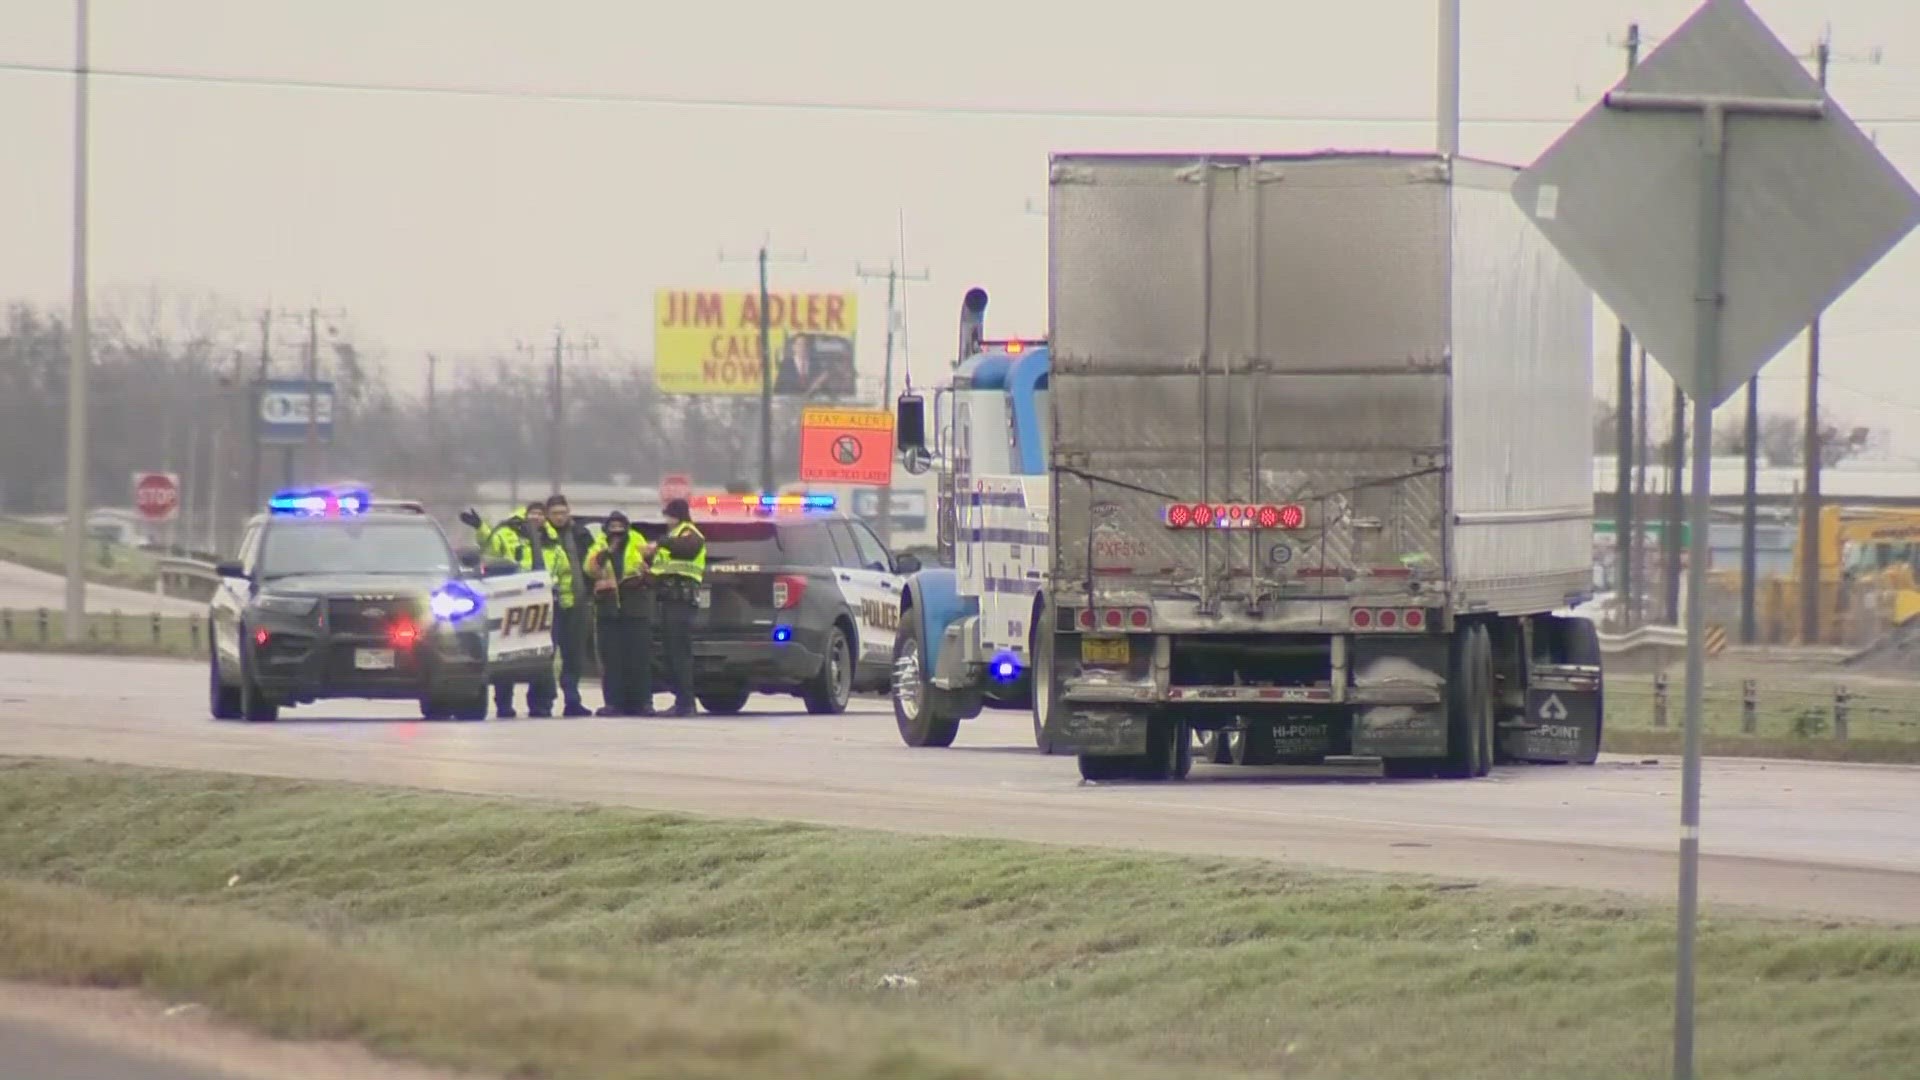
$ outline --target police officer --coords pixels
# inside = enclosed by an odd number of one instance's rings
[[[627,515],[617,509],[608,515],[601,534],[586,557],[586,566],[593,579],[593,593],[604,702],[600,716],[653,716],[652,631],[654,602],[645,544],[633,535]]]
[[[548,566],[556,601],[553,638],[560,660],[559,684],[565,703],[563,713],[570,718],[592,715],[580,698],[579,681],[589,633],[587,596],[588,590],[584,560],[596,541],[592,532],[585,524],[572,520],[569,503],[563,494],[555,493],[545,502],[547,525],[553,536]]]
[[[692,633],[697,593],[703,582],[707,559],[705,537],[692,522],[686,499],[673,499],[663,508],[670,527],[658,543],[648,545],[647,554],[656,582],[658,622],[669,677],[675,696],[674,716],[692,716],[695,712],[692,660]]]
[[[547,524],[544,501],[533,501],[498,524],[489,526],[472,507],[459,514],[460,521],[474,529],[486,559],[514,562],[522,571],[547,570],[554,535]],[[555,680],[549,675],[526,680],[528,717],[541,718],[550,717],[556,695]],[[503,719],[515,718],[513,699],[514,679],[505,678],[493,680],[496,716]]]

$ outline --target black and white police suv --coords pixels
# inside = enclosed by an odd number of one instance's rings
[[[218,566],[221,581],[210,603],[210,708],[214,718],[274,721],[281,707],[339,698],[417,699],[426,719],[485,719],[490,679],[527,678],[553,669],[552,596],[545,572],[524,572],[511,561],[484,565],[479,550],[456,551],[439,525],[417,503],[376,501],[363,491],[308,490],[279,493],[248,525],[236,560]]]
[[[742,711],[753,692],[797,695],[811,714],[836,714],[845,711],[852,692],[888,689],[903,576],[918,569],[917,559],[892,554],[863,522],[840,511],[831,493],[696,495],[688,500],[695,523],[707,540],[706,582],[698,595],[693,638],[695,697],[706,712],[729,715]],[[633,527],[651,542],[662,538],[668,526],[661,520],[635,520]],[[663,649],[654,649],[655,687],[665,689]]]

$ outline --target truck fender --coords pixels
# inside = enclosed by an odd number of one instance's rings
[[[943,646],[945,628],[958,620],[978,612],[977,598],[964,597],[958,592],[957,572],[946,568],[933,568],[920,571],[909,577],[902,588],[902,618],[917,618],[926,654],[923,661],[928,671],[938,670],[939,651]]]

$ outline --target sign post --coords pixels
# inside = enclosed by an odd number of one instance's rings
[[[1693,479],[1688,518],[1687,637],[1673,1075],[1680,1080],[1694,1076],[1694,1002],[1701,783],[1700,738],[1705,639],[1704,582],[1708,553],[1712,412],[1920,222],[1920,197],[1742,0],[1709,0],[1516,180],[1513,196],[1532,221],[1664,366],[1693,402]],[[1672,180],[1692,175],[1691,189]]]

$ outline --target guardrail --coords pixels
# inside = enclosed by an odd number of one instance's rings
[[[157,560],[157,571],[161,592],[167,595],[199,600],[210,600],[220,581],[213,562],[191,557],[164,557]]]
[[[106,646],[130,652],[182,655],[204,655],[206,622],[203,616],[173,616],[158,614],[131,614],[113,611],[87,613],[84,618],[84,642],[90,646]],[[37,609],[0,608],[0,648],[65,649],[64,613],[42,607]]]
[[[1702,687],[1703,722],[1710,733],[1802,740],[1824,739],[1841,742],[1857,739],[1920,742],[1920,699],[1905,687],[1818,681],[1790,682],[1745,678],[1736,680],[1707,680]],[[1673,730],[1680,728],[1684,681],[1659,671],[1650,676],[1609,680],[1607,702],[1610,723],[1636,729]]]

